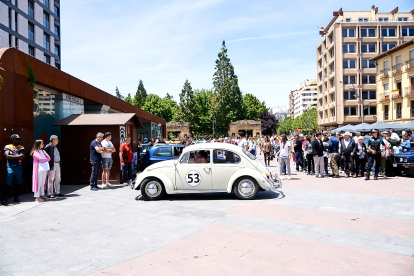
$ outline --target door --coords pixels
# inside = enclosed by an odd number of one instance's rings
[[[210,155],[210,150],[196,150],[194,151],[185,153],[185,154],[180,160],[176,167],[176,180],[177,188],[181,190],[195,191],[200,190],[212,190],[212,175]]]
[[[213,185],[213,189],[217,190],[227,190],[228,182],[230,178],[237,170],[242,169],[240,165],[241,160],[239,155],[231,151],[225,150],[215,149],[213,152],[213,165],[212,163],[213,176],[214,176],[212,184]]]

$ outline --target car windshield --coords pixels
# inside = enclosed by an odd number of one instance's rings
[[[250,159],[254,160],[257,158],[249,152],[243,148],[242,149],[242,150]]]

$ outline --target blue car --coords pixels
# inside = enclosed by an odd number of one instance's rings
[[[414,175],[414,151],[410,151],[412,152],[408,152],[400,154],[395,155],[394,158],[393,168],[395,173],[401,175]]]
[[[148,150],[140,161],[139,168],[140,172],[144,170],[149,166],[155,163],[162,161],[169,160],[178,159],[181,154],[183,149],[184,149],[184,145],[180,144],[176,145],[170,144],[172,145],[166,144],[158,144],[155,146]]]

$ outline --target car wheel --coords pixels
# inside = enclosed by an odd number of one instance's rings
[[[256,198],[260,188],[256,181],[252,178],[247,176],[239,178],[234,185],[233,190],[237,197],[242,200],[250,200]]]
[[[165,188],[163,184],[159,179],[153,178],[149,178],[144,180],[141,184],[140,191],[141,189],[141,194],[144,198],[146,200],[158,200],[164,197],[165,193]]]

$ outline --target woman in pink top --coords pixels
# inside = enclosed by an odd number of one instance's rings
[[[50,157],[43,149],[44,144],[42,140],[36,140],[31,151],[30,155],[33,156],[33,171],[32,186],[34,194],[35,200],[37,202],[43,202],[45,198],[44,193],[45,189],[47,172],[49,171],[49,165]]]

